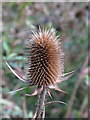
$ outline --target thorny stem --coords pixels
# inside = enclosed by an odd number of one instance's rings
[[[37,108],[36,111],[36,118],[40,118],[40,120],[43,120],[41,119],[45,118],[45,106],[44,105],[46,92],[46,87],[45,89],[44,85],[39,95]]]

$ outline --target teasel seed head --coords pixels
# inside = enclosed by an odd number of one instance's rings
[[[25,71],[23,71],[25,77],[21,76],[19,71],[17,74],[10,65],[5,61],[8,67],[17,78],[22,81],[30,85],[27,86],[13,91],[12,91],[7,94],[12,94],[13,92],[17,92],[30,87],[31,86],[35,85],[37,87],[34,92],[35,93],[30,94],[26,94],[26,96],[34,96],[41,93],[41,91],[45,88],[49,96],[51,97],[50,90],[51,89],[52,89],[56,90],[60,92],[66,93],[68,93],[62,90],[58,87],[58,83],[60,83],[68,79],[73,76],[73,75],[77,70],[79,67],[76,69],[70,72],[66,73],[64,73],[64,57],[62,41],[63,39],[60,37],[56,36],[56,32],[51,29],[50,30],[42,29],[39,26],[39,32],[32,31],[33,34],[30,34],[29,37],[27,44],[25,53],[28,57],[28,65],[27,63],[28,70],[27,67]]]
[[[56,36],[56,32],[52,29],[48,30],[39,28],[39,32],[38,33],[34,31],[31,32],[34,34],[30,34],[29,38],[29,42],[27,46],[28,50],[27,49],[28,61],[28,69],[27,80],[31,82],[33,83],[31,84],[38,86],[38,87],[45,86],[51,86],[56,84],[58,80],[62,79],[61,78],[61,74],[62,75],[64,71],[64,67],[63,56],[64,54],[62,50],[62,44],[60,38]]]

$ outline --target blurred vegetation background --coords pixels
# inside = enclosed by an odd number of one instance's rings
[[[68,106],[62,105],[64,104],[56,103],[51,104],[48,106],[46,106],[46,118],[66,118],[64,117],[73,118],[71,117],[78,118],[87,118],[88,116],[88,95],[87,91],[88,83],[88,68],[90,69],[88,66],[88,14],[89,6],[88,8],[88,3],[83,2],[79,3],[71,2],[58,2],[48,3],[18,2],[9,2],[5,3],[2,3],[2,23],[3,27],[2,31],[3,49],[2,51],[3,57],[10,65],[13,68],[22,75],[23,74],[18,67],[20,67],[23,71],[25,68],[25,58],[24,54],[25,40],[26,40],[31,29],[37,30],[38,26],[50,28],[52,27],[57,31],[57,35],[59,35],[63,37],[63,44],[65,55],[65,72],[68,72],[74,69],[78,66],[80,65],[80,67],[77,71],[73,76],[73,77],[66,81],[60,84],[59,85],[60,88],[68,92],[70,94],[67,94],[59,93],[53,90],[51,92],[53,97],[51,100],[51,98],[47,96],[47,101],[54,100],[60,100],[65,102],[69,104]],[[6,95],[5,93],[9,92],[9,91],[17,89],[21,87],[26,86],[26,84],[16,78],[8,68],[6,64],[3,61],[3,69],[1,70],[2,74],[2,86],[0,87],[0,91],[2,90],[3,94],[3,98],[0,99],[0,104],[2,105],[2,109],[3,111],[2,115],[4,118],[8,117],[8,118],[12,117],[13,118],[25,117],[23,112],[26,111],[26,117],[32,118],[33,115],[35,111],[37,100],[37,96],[33,97],[23,97],[22,93],[32,93],[34,89],[34,87],[28,88],[19,92],[17,92],[11,95]],[[22,109],[25,104],[26,102],[26,108]]]

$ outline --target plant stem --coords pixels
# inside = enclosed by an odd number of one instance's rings
[[[27,118],[27,114],[26,107],[26,100],[24,96],[22,96],[22,103],[23,113],[23,117],[26,118]]]
[[[45,89],[44,85],[39,95],[37,108],[36,113],[36,118],[40,118],[42,120],[44,117],[45,119],[45,106],[44,105],[46,92],[46,87]]]

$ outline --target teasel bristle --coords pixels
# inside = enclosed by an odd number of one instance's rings
[[[31,35],[30,33],[29,40],[27,47],[27,53],[26,51],[28,58],[28,67],[27,80],[32,82],[34,85],[39,86],[49,86],[53,85],[57,83],[57,81],[61,79],[61,75],[62,75],[64,71],[64,67],[63,56],[64,55],[62,49],[62,45],[60,37],[59,38],[56,36],[56,32],[52,29],[48,30],[39,28],[39,32],[38,33],[34,31],[33,30]]]

